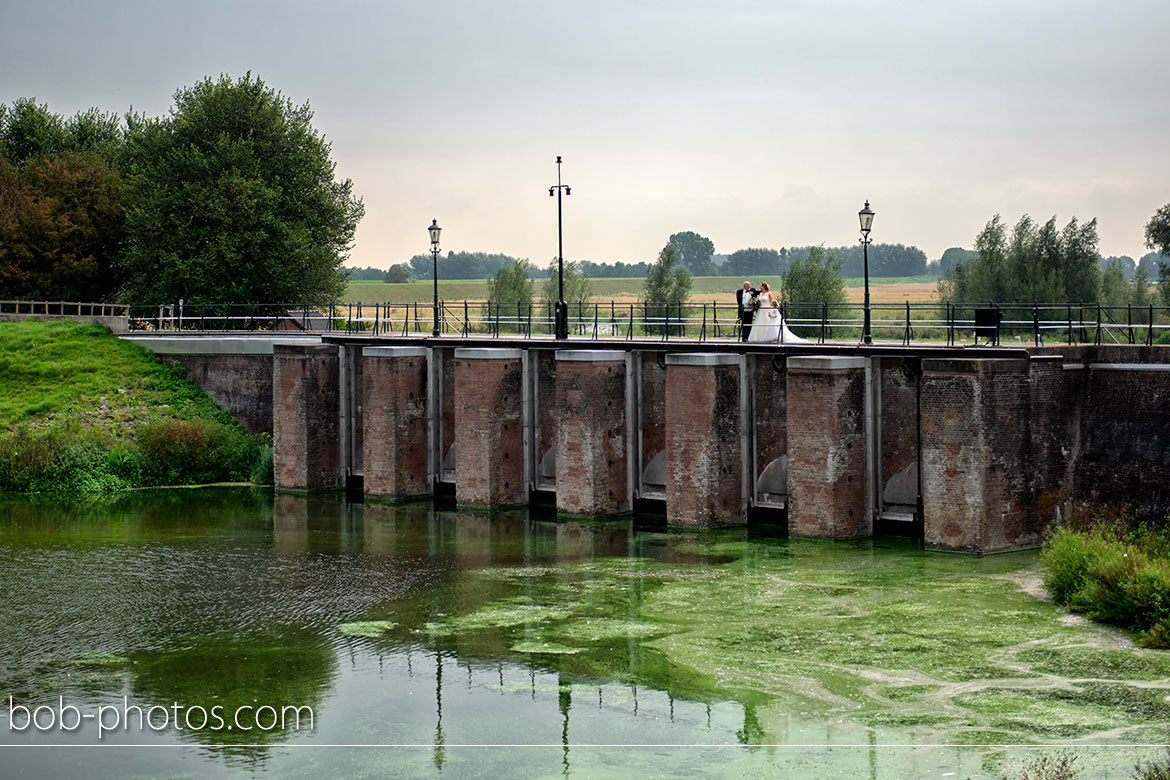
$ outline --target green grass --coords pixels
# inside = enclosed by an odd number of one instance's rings
[[[123,427],[160,415],[181,419],[210,419],[227,424],[231,419],[216,404],[172,367],[163,364],[151,353],[112,336],[104,327],[63,322],[26,321],[0,324],[0,384],[5,390],[0,396],[0,430],[12,431],[20,423],[51,420],[62,414],[90,417],[118,435]],[[111,416],[100,414],[103,398]]]
[[[343,301],[350,303],[430,303],[434,293],[432,280],[418,280],[402,284],[392,284],[374,281],[350,282]],[[739,277],[716,276],[693,278],[692,299],[699,301],[717,296],[722,303],[733,300],[734,292],[742,281]],[[641,295],[644,281],[642,277],[624,278],[597,278],[591,280],[594,297],[604,301],[613,298],[637,297]],[[449,280],[439,279],[439,298],[446,301],[483,300],[487,299],[487,280]],[[936,282],[938,277],[920,276],[901,278],[870,278],[871,285]],[[772,287],[778,287],[780,276],[752,277],[755,284],[766,280]],[[846,279],[847,287],[861,287],[864,281],[860,279]],[[537,280],[538,295],[543,280]]]
[[[91,493],[138,486],[247,480],[255,475],[263,480],[272,467],[268,439],[247,433],[177,369],[161,363],[155,355],[117,338],[99,325],[32,321],[0,324],[0,452],[0,492]]]

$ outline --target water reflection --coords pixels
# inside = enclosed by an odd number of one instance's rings
[[[0,499],[0,585],[7,598],[0,615],[0,683],[4,692],[29,705],[65,700],[93,708],[126,697],[143,707],[179,704],[208,707],[307,706],[314,712],[313,729],[233,730],[193,729],[107,735],[103,742],[199,746],[207,756],[199,774],[229,776],[241,771],[306,772],[326,760],[331,776],[571,774],[581,769],[725,774],[791,765],[840,768],[840,776],[892,777],[953,771],[974,777],[999,776],[985,752],[882,749],[881,744],[919,739],[907,727],[949,678],[977,682],[990,670],[923,672],[924,644],[986,595],[946,568],[955,560],[879,545],[796,544],[746,531],[671,533],[623,523],[562,522],[524,512],[454,512],[422,504],[356,504],[335,496],[305,498],[252,489],[143,492],[100,503],[69,506]],[[98,751],[85,761],[86,776],[170,775],[187,771],[183,753]],[[1050,614],[991,590],[1001,602],[1005,635],[1014,631],[1034,645],[1058,624]],[[39,735],[3,729],[3,743],[93,743],[94,729]],[[52,753],[16,752],[5,771],[54,774],[63,759]],[[413,746],[328,754],[283,750],[280,746],[313,744]],[[648,752],[586,745],[715,745]],[[860,623],[870,627],[862,642],[832,644]],[[972,563],[970,570],[1027,565],[1002,559]],[[993,736],[1013,735],[987,717],[975,724]],[[544,746],[469,752],[463,745]],[[1169,721],[1152,703],[1143,710],[1153,722]],[[871,616],[885,607],[892,617],[879,626]],[[798,753],[781,745],[825,746]],[[933,595],[906,598],[909,586]]]

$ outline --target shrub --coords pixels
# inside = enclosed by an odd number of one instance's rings
[[[142,452],[141,466],[146,484],[189,484],[248,479],[257,459],[258,441],[236,426],[228,426],[204,420],[165,420],[143,427],[137,436]]]
[[[1049,539],[1041,556],[1046,568],[1044,579],[1056,602],[1085,613],[1094,619],[1127,627],[1139,631],[1139,641],[1147,646],[1170,647],[1170,546],[1166,529],[1139,526],[1129,531],[1124,518],[1101,519],[1077,529],[1060,527]]]
[[[1063,753],[1049,754],[1045,753],[1031,760],[1024,768],[1021,780],[1072,780],[1078,776],[1077,757],[1070,753]]]
[[[1168,751],[1166,757],[1159,761],[1153,761],[1135,766],[1135,771],[1133,776],[1134,780],[1170,780],[1170,751]]]

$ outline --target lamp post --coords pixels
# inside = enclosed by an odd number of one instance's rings
[[[438,300],[437,275],[437,259],[439,251],[439,241],[441,229],[437,223],[437,219],[433,219],[432,224],[428,229],[431,245],[431,249],[433,261],[433,273],[434,285],[433,308],[434,323],[432,334],[433,337],[440,337]]]
[[[568,317],[567,304],[564,298],[563,230],[561,190],[567,196],[571,194],[570,186],[561,184],[561,168],[562,160],[561,156],[557,156],[556,161],[558,168],[558,184],[549,188],[550,197],[555,194],[557,198],[558,214],[558,301],[556,305],[555,338],[560,341],[568,338]]]
[[[868,246],[871,242],[869,237],[875,212],[870,207],[868,200],[866,200],[863,209],[859,211],[860,228],[862,236],[860,240],[863,246],[864,288],[864,298],[862,340],[867,345],[872,343],[870,299],[868,268]]]

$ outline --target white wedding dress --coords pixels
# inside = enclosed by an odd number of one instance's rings
[[[760,306],[753,321],[749,334],[748,341],[765,343],[778,342],[783,332],[783,344],[798,343],[809,343],[808,340],[793,334],[783,321],[778,308],[773,308],[771,292],[764,292],[759,295]]]

